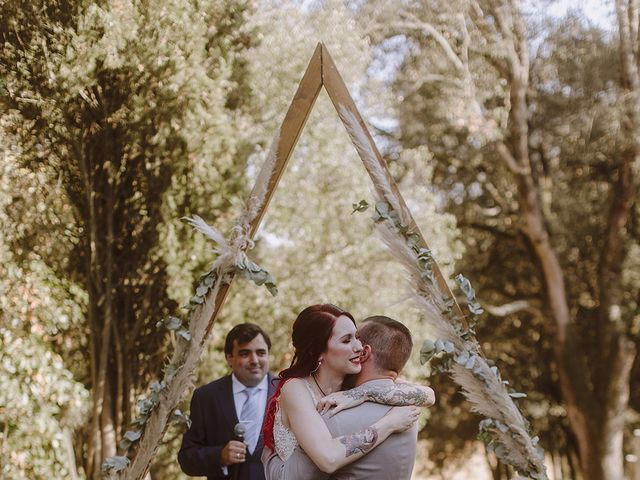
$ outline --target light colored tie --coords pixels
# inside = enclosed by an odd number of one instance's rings
[[[243,392],[247,397],[242,409],[240,417],[240,421],[245,425],[246,429],[244,440],[248,447],[249,452],[252,453],[255,449],[259,435],[260,427],[262,427],[258,424],[259,418],[259,414],[258,397],[259,389],[254,387],[252,388],[246,388]]]

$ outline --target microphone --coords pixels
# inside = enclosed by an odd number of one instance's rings
[[[246,432],[246,426],[240,422],[235,425],[234,430],[234,440],[241,441],[239,442],[244,442],[244,436]],[[240,464],[236,464],[233,469],[232,480],[237,480],[239,476]]]
[[[246,432],[246,426],[242,423],[240,422],[235,425],[234,430],[235,440],[242,442],[244,442],[244,436]]]

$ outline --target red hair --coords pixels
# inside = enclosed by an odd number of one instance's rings
[[[307,307],[297,316],[292,329],[292,341],[294,348],[294,355],[290,366],[279,373],[279,383],[274,394],[267,407],[263,431],[264,445],[274,451],[273,427],[277,402],[284,384],[291,378],[303,378],[309,376],[319,365],[319,356],[325,352],[335,324],[338,317],[346,316],[355,324],[355,320],[351,314],[331,304],[320,304]]]

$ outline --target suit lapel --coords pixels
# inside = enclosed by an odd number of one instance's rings
[[[256,448],[252,456],[255,456],[257,452],[261,452],[263,445],[263,435],[264,423],[266,419],[266,410],[268,406],[269,402],[275,393],[278,384],[278,380],[274,381],[275,377],[269,373],[267,374],[268,380],[268,388],[267,401],[265,407],[265,414],[263,418],[263,423],[261,427],[261,432],[257,443]]]
[[[238,422],[238,416],[236,410],[233,392],[231,375],[230,375],[226,377],[225,376],[221,386],[220,405],[220,409],[226,422],[228,425],[232,433],[235,426]]]
[[[277,387],[278,381],[274,381],[275,377],[269,373],[268,374],[268,388],[267,405],[268,403],[275,393]]]

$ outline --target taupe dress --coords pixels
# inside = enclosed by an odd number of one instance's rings
[[[265,469],[266,480],[363,480],[367,479],[382,480],[409,480],[414,465],[417,440],[417,425],[405,431],[390,435],[387,439],[362,458],[342,468],[330,475],[319,470],[298,444],[293,433],[284,426],[278,409],[274,423],[274,436],[276,453],[265,448],[262,458]],[[391,407],[370,402],[366,402],[358,406],[341,412],[332,417],[322,416],[333,438],[362,430],[373,424],[385,415]],[[370,381],[378,385],[390,384],[391,380],[382,379]],[[309,385],[308,386],[311,396],[318,403]],[[281,427],[276,427],[279,421]]]

